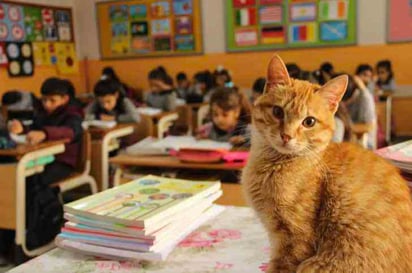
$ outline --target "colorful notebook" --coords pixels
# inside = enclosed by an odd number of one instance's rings
[[[168,218],[172,221],[174,216],[214,193],[220,190],[220,182],[192,182],[184,180],[163,178],[154,176],[148,176],[125,184],[96,194],[65,205],[64,208],[65,212],[75,215],[84,216],[96,220],[128,225],[145,229],[149,234],[159,228],[159,223]]]
[[[197,215],[201,214],[205,210],[212,205],[214,201],[218,199],[222,195],[222,191],[219,191],[200,201],[196,205],[192,206],[173,218],[173,223],[170,223],[170,219],[165,219],[164,223],[160,222],[158,223],[156,231],[150,234],[146,233],[146,230],[136,227],[129,226],[121,224],[115,224],[108,222],[99,221],[81,216],[76,216],[66,213],[65,212],[64,218],[71,222],[66,223],[66,227],[74,229],[80,232],[91,234],[101,234],[119,236],[125,236],[153,243],[158,242],[169,236],[176,226],[180,226],[181,223],[187,222],[188,216]]]
[[[84,254],[89,255],[112,259],[131,260],[137,260],[158,261],[165,260],[177,245],[181,241],[187,236],[206,222],[212,219],[221,213],[224,209],[224,207],[215,205],[202,214],[197,220],[186,226],[177,233],[176,232],[175,237],[162,247],[163,248],[156,251],[144,252],[133,251],[101,246],[79,242],[64,238],[60,235],[57,236],[55,242],[58,247]]]

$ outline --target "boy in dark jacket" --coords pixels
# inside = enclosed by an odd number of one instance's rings
[[[45,170],[40,176],[41,182],[45,185],[49,185],[64,179],[71,175],[75,170],[80,152],[80,148],[83,130],[81,125],[82,121],[81,114],[78,108],[70,105],[70,95],[64,81],[54,78],[50,78],[45,81],[41,88],[41,95],[42,107],[34,118],[34,121],[27,134],[27,140],[30,145],[35,145],[45,141],[50,141],[63,140],[67,141],[64,153],[56,155],[56,159],[53,163],[46,165]],[[9,127],[9,131],[15,134],[19,134],[23,133],[23,126],[19,121],[13,120]]]

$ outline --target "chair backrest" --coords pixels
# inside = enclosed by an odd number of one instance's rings
[[[140,115],[141,118],[138,124],[136,124],[135,129],[134,136],[137,142],[138,141],[142,140],[145,138],[149,136],[157,137],[154,134],[155,128],[154,123],[152,117],[145,115]]]
[[[178,121],[179,115],[176,113],[173,113],[166,115],[159,119],[158,124],[158,135],[158,139],[160,139],[164,138],[165,134],[173,124],[177,119]]]
[[[77,171],[81,173],[89,173],[90,171],[91,150],[91,138],[90,133],[86,130],[85,129],[82,136],[81,149],[79,155],[79,159],[77,163]]]
[[[206,119],[210,111],[210,106],[208,105],[204,105],[200,107],[197,114],[197,128],[198,128],[203,125],[204,120]]]

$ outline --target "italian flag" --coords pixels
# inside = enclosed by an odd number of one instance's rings
[[[255,25],[256,23],[256,9],[254,8],[243,8],[236,11],[236,25],[241,26],[246,26]]]
[[[320,6],[320,11],[323,18],[332,19],[346,19],[347,17],[348,3],[346,0],[337,0],[333,1],[322,1]]]

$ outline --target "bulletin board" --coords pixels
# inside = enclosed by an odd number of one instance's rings
[[[100,52],[103,59],[111,59],[137,57],[180,55],[188,55],[202,53],[202,40],[201,27],[200,0],[129,0],[123,1],[100,2],[96,4],[97,19],[100,44]]]
[[[231,51],[266,50],[273,49],[347,45],[356,44],[356,33],[357,29],[356,12],[357,11],[356,0],[226,0],[226,10],[227,50]]]
[[[405,42],[412,41],[412,0],[388,0],[387,5],[388,5],[387,9],[388,13],[387,20],[387,42]]]
[[[78,69],[78,65],[76,57],[73,29],[73,20],[72,9],[65,7],[54,7],[9,1],[0,1],[0,67],[8,68],[9,77],[17,77],[32,76],[35,70],[35,66],[46,65],[51,66],[55,66],[61,74],[67,74],[76,73]]]

